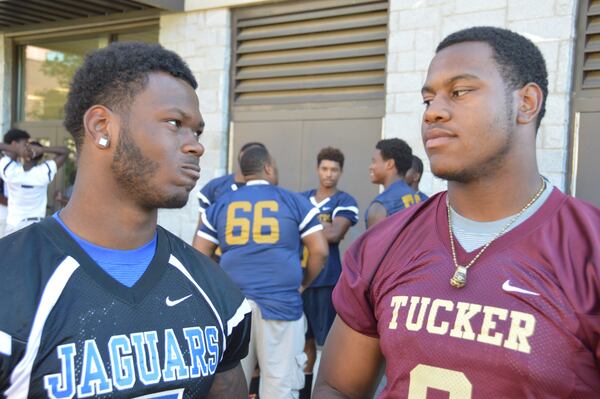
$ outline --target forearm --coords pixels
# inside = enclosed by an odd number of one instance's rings
[[[338,391],[330,386],[325,382],[318,382],[316,386],[312,395],[314,398],[323,399],[353,399],[353,398],[342,393]],[[317,378],[320,379],[320,377]]]
[[[314,281],[319,274],[323,268],[327,260],[327,253],[323,253],[319,252],[315,253],[311,253],[309,249],[307,265],[303,279],[302,283],[302,287],[307,288]]]
[[[2,205],[7,206],[8,202],[8,201],[7,197],[6,197],[2,195],[0,195],[0,205]]]
[[[20,155],[15,147],[11,145],[3,143],[0,143],[0,151],[4,152],[9,157],[14,160],[15,159]]]
[[[221,373],[217,373],[212,386],[208,394],[207,399],[248,399],[248,390],[244,374],[240,363],[235,368]]]
[[[59,155],[68,155],[69,151],[67,147],[60,146],[57,146],[53,147],[43,147],[43,152],[46,153],[54,154]]]

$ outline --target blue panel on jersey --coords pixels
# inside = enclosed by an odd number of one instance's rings
[[[146,270],[152,259],[156,251],[157,237],[156,233],[151,241],[144,245],[138,248],[130,250],[117,250],[101,247],[91,243],[79,237],[66,226],[60,218],[57,211],[52,217],[58,222],[91,258],[108,274],[116,280],[127,287],[132,287],[139,280]]]

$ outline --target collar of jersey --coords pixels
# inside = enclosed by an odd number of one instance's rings
[[[555,186],[551,193],[541,207],[520,224],[496,239],[482,256],[482,259],[488,257],[492,256],[502,251],[508,246],[528,235],[542,224],[551,220],[553,215],[558,211],[566,200],[567,196],[563,194]],[[437,197],[436,221],[438,237],[447,250],[448,256],[451,254],[450,242],[448,234],[448,216],[446,204],[447,191]],[[455,245],[458,262],[460,264],[465,264],[471,259],[473,255],[469,253],[455,239]]]
[[[168,238],[166,232],[159,226],[157,226],[157,241],[155,254],[146,270],[136,283],[131,287],[127,287],[116,280],[102,269],[79,245],[60,225],[57,221],[50,217],[40,223],[45,229],[56,247],[61,248],[64,252],[65,256],[70,256],[76,260],[80,265],[82,270],[101,287],[115,296],[128,303],[134,304],[141,302],[160,280],[160,276],[165,272],[170,256],[170,252]]]
[[[267,185],[271,184],[266,180],[262,179],[256,179],[258,180],[253,180],[246,182],[247,187],[248,186],[259,185]]]

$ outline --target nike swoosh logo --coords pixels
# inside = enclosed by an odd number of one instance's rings
[[[167,296],[166,300],[165,301],[167,306],[171,307],[176,305],[184,301],[192,296],[192,294],[189,295],[184,297],[176,300],[169,300],[171,299]]]
[[[507,280],[503,283],[502,288],[503,290],[509,292],[515,292],[530,295],[538,296],[541,294],[527,290],[517,287],[514,286],[510,284],[510,280]]]

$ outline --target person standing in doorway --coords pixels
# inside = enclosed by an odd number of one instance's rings
[[[339,245],[350,228],[357,223],[359,211],[356,200],[349,194],[338,189],[338,183],[343,173],[344,161],[344,155],[338,148],[326,147],[317,154],[317,173],[319,181],[319,188],[306,191],[301,194],[308,199],[320,212],[318,217],[323,227],[323,232],[329,245],[329,255],[326,265],[314,281],[302,294],[304,312],[307,319],[307,327],[305,351],[308,358],[307,366],[305,370],[305,386],[300,395],[300,399],[309,399],[314,379],[313,371],[318,369],[318,359],[320,355],[320,349],[324,344],[336,314],[331,298],[333,289],[341,273],[341,266]]]

